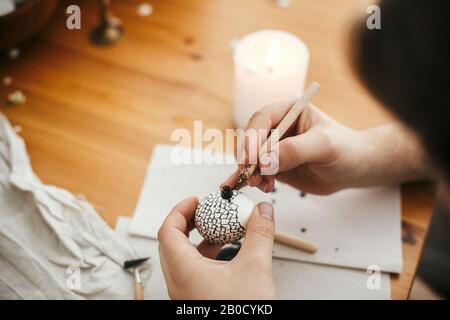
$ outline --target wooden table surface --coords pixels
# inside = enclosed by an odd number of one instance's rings
[[[113,1],[114,11],[123,21],[126,34],[122,41],[114,47],[102,48],[92,45],[88,39],[89,31],[96,25],[98,12],[94,1],[62,1],[54,17],[43,32],[21,48],[21,56],[13,62],[2,55],[0,59],[0,78],[11,76],[14,82],[8,86],[0,85],[1,110],[13,124],[21,126],[34,169],[44,182],[65,188],[77,194],[83,194],[92,202],[109,225],[114,226],[118,215],[132,216],[153,146],[157,143],[170,143],[170,134],[174,129],[182,127],[192,130],[194,120],[203,120],[205,128],[215,127],[222,130],[232,127],[232,88],[233,78],[230,41],[256,30],[270,28],[286,30],[303,38],[310,48],[311,58],[308,81],[315,80],[321,83],[321,93],[313,100],[321,109],[342,123],[355,128],[367,128],[390,120],[390,115],[368,95],[354,77],[347,62],[346,47],[348,30],[355,11],[360,6],[361,0],[293,0],[291,8],[283,9],[270,0],[194,0],[153,0],[154,13],[146,18],[136,15],[136,5],[142,1]],[[416,184],[402,187],[402,202],[404,273],[392,277],[392,298],[407,299],[414,276],[431,215],[434,198],[430,187]],[[81,6],[82,30],[69,31],[65,26],[65,7],[76,2]],[[25,105],[8,107],[5,102],[7,94],[16,89],[22,89],[29,99]]]

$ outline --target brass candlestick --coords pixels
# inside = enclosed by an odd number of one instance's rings
[[[121,39],[124,33],[120,19],[116,17],[112,14],[111,7],[111,0],[100,0],[100,17],[101,23],[91,32],[91,39],[95,44],[102,45],[110,45],[115,43]]]

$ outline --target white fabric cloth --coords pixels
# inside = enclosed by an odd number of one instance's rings
[[[118,235],[110,229],[87,201],[77,197],[65,190],[43,184],[33,172],[23,140],[18,136],[5,117],[0,112],[0,299],[134,299],[133,274],[124,270],[122,266],[125,260],[139,258],[135,251],[128,247]],[[144,263],[141,268],[144,281],[149,277],[150,263]]]

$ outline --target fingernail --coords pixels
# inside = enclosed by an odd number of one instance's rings
[[[279,156],[277,152],[275,151],[269,151],[260,157],[260,170],[262,175],[274,175],[278,173],[279,167]]]
[[[267,192],[265,191],[267,187],[267,182],[263,180],[259,185],[259,187],[258,185],[259,189],[263,192]]]
[[[273,221],[274,216],[273,209],[272,205],[266,202],[263,202],[258,205],[258,207],[260,215],[267,219],[271,221]]]

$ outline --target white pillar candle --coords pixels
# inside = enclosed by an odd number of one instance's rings
[[[15,9],[15,3],[11,0],[0,0],[0,17],[1,17],[10,13],[14,11]]]
[[[283,31],[273,30],[263,30],[247,35],[239,41],[234,51],[234,61],[235,81],[234,120],[237,127],[245,128],[251,115],[266,104],[270,103],[283,96],[289,95],[300,96],[303,92],[309,60],[309,50],[303,41],[294,35]]]

